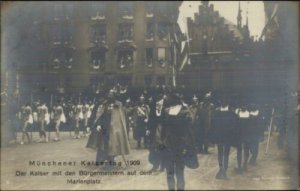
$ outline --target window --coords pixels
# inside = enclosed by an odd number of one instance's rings
[[[53,10],[54,11],[53,14],[54,17],[52,18],[57,21],[60,20],[69,20],[73,15],[74,10],[73,5],[68,2],[67,4],[64,4],[60,2],[55,2]]]
[[[163,76],[158,76],[157,79],[157,85],[161,86],[164,85],[165,85],[165,77]]]
[[[52,11],[54,11],[53,15],[54,13],[54,18],[52,19],[56,20],[60,20],[63,19],[64,15],[63,6],[61,3],[57,2],[55,2],[54,6],[54,10]]]
[[[133,50],[120,50],[118,53],[118,64],[121,69],[127,68],[128,67],[132,65],[133,63]]]
[[[146,77],[145,75],[145,84],[147,87],[151,86],[152,82],[152,76],[151,75],[147,75]]]
[[[67,44],[71,44],[72,42],[73,36],[72,32],[72,28],[71,26],[67,24],[68,25],[61,25],[61,33],[62,33],[61,35],[62,43]]]
[[[62,44],[68,45],[71,44],[73,39],[72,26],[68,24],[55,23],[52,28],[52,33],[51,31],[52,39],[53,44],[57,45]]]
[[[105,14],[106,6],[105,2],[101,2],[97,1],[98,2],[91,2],[91,13],[90,11],[91,15],[90,16],[91,20],[100,20],[105,19]]]
[[[147,23],[146,39],[148,41],[154,40],[154,23]]]
[[[154,2],[146,2],[146,17],[149,18],[153,17],[154,15]]]
[[[51,32],[53,44],[61,44],[62,41],[61,36],[60,25],[58,24],[54,24],[52,27],[52,32]]]
[[[73,52],[70,51],[72,50],[67,50],[63,51],[63,61],[64,67],[68,68],[69,69],[73,68],[72,67],[73,61]]]
[[[159,63],[161,67],[165,67],[166,63],[166,48],[158,48],[158,63]]]
[[[125,19],[133,19],[133,2],[120,2],[119,4],[120,16]]]
[[[58,69],[62,67],[64,67],[70,69],[72,68],[73,61],[74,61],[73,57],[74,51],[73,53],[73,49],[69,48],[55,48],[52,54],[53,59],[52,61],[53,67],[54,69]]]
[[[153,65],[153,48],[146,48],[146,64],[148,67],[152,67]]]
[[[74,9],[73,5],[69,2],[65,5],[64,9],[65,13],[65,17],[67,20],[73,17]]]
[[[91,51],[91,58],[90,62],[93,68],[93,69],[97,69],[104,68],[105,64],[105,51],[95,50],[93,51]]]
[[[58,49],[54,49],[53,53],[51,54],[53,54],[53,58],[52,63],[54,69],[56,69],[60,68],[61,64],[61,58],[60,51]]]
[[[123,86],[123,89],[129,86],[131,86],[132,80],[132,76],[120,76],[117,78],[117,82],[121,85],[122,88]]]
[[[105,44],[106,40],[106,25],[104,24],[100,24],[93,26],[91,29],[91,35],[90,40],[91,42],[96,44],[101,43]]]
[[[133,24],[129,23],[124,23],[119,25],[119,42],[132,42],[133,40]]]
[[[103,90],[105,82],[104,77],[95,76],[91,76],[90,79],[90,83],[92,91],[96,93],[96,94],[100,93],[101,90]]]
[[[168,23],[164,22],[160,22],[159,24],[158,22],[158,35],[161,40],[167,40],[168,36]]]

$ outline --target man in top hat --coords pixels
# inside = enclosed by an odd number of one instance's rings
[[[149,119],[148,125],[150,133],[149,136],[150,140],[149,155],[149,159],[150,163],[152,163],[153,167],[150,171],[156,171],[160,166],[160,171],[163,171],[165,166],[164,165],[162,149],[162,138],[161,140],[162,133],[162,129],[164,125],[165,119],[165,111],[164,113],[165,105],[165,100],[162,93],[161,93],[157,95],[155,100],[150,104],[150,108]]]
[[[181,102],[183,101],[181,99],[176,93],[171,93],[169,96],[168,103],[166,103],[165,114],[165,122],[162,131],[162,140],[164,147],[161,148],[163,153],[166,167],[168,190],[175,190],[176,187],[178,191],[179,190],[184,190],[185,186],[184,174],[184,170],[185,166],[192,168],[197,168],[199,164],[198,162],[197,155],[194,142],[193,132],[191,128],[192,114],[191,110]],[[176,176],[177,184],[175,178]]]

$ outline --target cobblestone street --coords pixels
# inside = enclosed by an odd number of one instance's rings
[[[117,166],[113,171],[124,173],[116,175],[107,175],[103,173],[101,175],[85,174],[79,175],[79,171],[94,172],[103,172],[100,167],[90,166],[81,163],[81,161],[94,161],[96,152],[85,148],[87,138],[82,138],[78,140],[69,138],[69,133],[63,133],[61,142],[40,143],[33,143],[30,145],[14,145],[6,148],[2,148],[1,163],[1,190],[41,190],[45,189],[50,190],[120,190],[146,190],[150,189],[157,190],[167,189],[166,176],[166,172],[156,172],[151,174],[147,173],[152,167],[148,161],[148,151],[144,149],[138,150],[132,149],[130,155],[126,156],[126,160],[140,161],[140,165],[134,165],[125,167],[122,157],[117,157],[116,162],[122,163],[122,166]],[[271,138],[271,144],[268,154],[265,155],[266,141],[261,143],[257,166],[250,166],[247,172],[242,175],[236,175],[234,171],[236,163],[236,148],[231,148],[230,161],[228,172],[229,180],[216,180],[215,176],[218,170],[217,159],[217,151],[216,146],[210,148],[211,154],[207,155],[198,154],[198,159],[200,163],[200,167],[194,170],[186,168],[185,173],[186,185],[186,189],[200,189],[204,190],[217,189],[239,189],[237,190],[252,189],[258,190],[265,189],[273,190],[280,189],[292,189],[291,184],[292,178],[290,174],[290,166],[288,160],[286,159],[284,151],[278,149],[276,145],[277,136],[275,132]],[[97,180],[100,182],[91,184],[81,183],[74,184],[67,181],[68,179],[77,180]],[[68,166],[53,165],[52,161],[61,162],[72,162],[76,163]],[[38,166],[38,161],[43,162],[51,162],[51,166]],[[16,176],[16,171],[27,172],[26,176]],[[36,171],[49,172],[47,174],[35,176]],[[29,164],[29,161],[36,161],[35,166]],[[60,170],[62,175],[53,175],[53,171],[59,173]],[[131,141],[132,148],[135,148],[135,142]],[[64,175],[69,170],[69,176]],[[126,175],[129,171],[133,175]],[[37,140],[36,135],[33,139]],[[75,171],[74,175],[70,174]]]

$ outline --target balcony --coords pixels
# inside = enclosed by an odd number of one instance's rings
[[[91,20],[96,21],[105,20],[106,16],[105,18],[105,15],[101,15],[99,12],[99,10],[96,15],[97,16],[91,16]]]
[[[154,13],[152,12],[147,12],[146,14],[146,18],[153,18],[154,17]]]

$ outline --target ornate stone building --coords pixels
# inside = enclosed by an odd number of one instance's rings
[[[171,39],[173,31],[180,35],[180,30],[177,21],[181,2],[143,2],[129,1],[123,2],[109,1],[93,2],[42,2],[18,3],[24,8],[15,11],[15,15],[10,15],[6,20],[16,19],[20,22],[13,26],[19,31],[19,35],[26,36],[25,43],[18,47],[19,51],[15,54],[19,59],[14,59],[16,67],[10,66],[12,71],[18,71],[20,86],[29,89],[40,87],[46,87],[52,91],[67,92],[81,91],[88,87],[92,87],[95,90],[107,85],[119,82],[128,85],[132,85],[136,87],[153,86],[157,84],[169,84],[172,74],[171,61]],[[17,12],[23,14],[22,18],[15,18]]]
[[[298,62],[293,61],[291,56],[284,57],[285,54],[278,52],[272,52],[272,48],[265,41],[259,40],[255,40],[249,35],[248,22],[256,22],[247,20],[245,24],[241,22],[242,18],[239,10],[237,13],[237,24],[232,23],[223,18],[218,12],[214,10],[213,4],[204,1],[199,7],[198,12],[194,14],[194,19],[188,19],[188,35],[190,39],[189,46],[190,64],[185,64],[179,74],[178,83],[184,85],[189,89],[207,90],[215,90],[219,92],[243,93],[247,95],[262,93],[263,96],[254,96],[257,98],[268,97],[275,93],[284,94],[289,88],[287,84],[291,84],[298,80],[291,79],[298,75],[294,71]],[[291,33],[298,30],[289,25],[290,40],[295,39],[296,35]],[[281,13],[283,19],[287,20],[287,16]],[[292,78],[289,74],[295,74]],[[276,38],[283,38],[281,35]],[[288,33],[285,32],[280,35],[287,34]],[[283,51],[282,47],[277,47]]]

